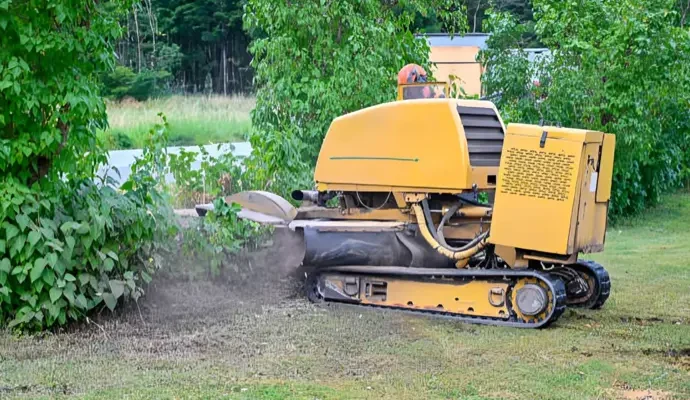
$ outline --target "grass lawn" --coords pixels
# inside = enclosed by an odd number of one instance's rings
[[[139,102],[132,100],[120,102],[107,102],[107,109],[110,128],[104,132],[100,132],[99,136],[110,149],[133,148],[142,148],[147,133],[155,124],[161,121],[157,114],[161,112],[167,117],[169,124],[171,145],[203,145],[211,143],[242,141],[251,129],[250,112],[254,108],[255,101],[253,97],[211,95],[213,96],[176,96]]]
[[[690,194],[686,192],[665,197],[663,205],[636,219],[609,229],[606,252],[593,257],[609,268],[613,286],[612,296],[601,311],[569,310],[550,329],[528,330],[469,325],[447,320],[342,305],[314,306],[303,299],[294,280],[279,278],[276,260],[257,261],[253,267],[264,280],[251,285],[201,281],[181,282],[158,280],[141,303],[141,314],[135,308],[116,316],[105,315],[94,317],[98,323],[75,327],[66,332],[38,337],[18,337],[0,333],[0,398],[49,398],[73,397],[93,399],[204,398],[260,399],[380,399],[690,399]]]

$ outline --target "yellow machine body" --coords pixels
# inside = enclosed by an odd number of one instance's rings
[[[504,142],[493,213],[490,242],[497,245],[552,254],[569,255],[603,250],[606,225],[606,217],[610,195],[615,137],[601,132],[564,128],[517,124],[509,124]]]
[[[304,251],[303,266],[311,268],[305,286],[307,296],[314,301],[332,301],[450,315],[469,322],[518,327],[543,328],[557,319],[567,306],[600,308],[610,294],[610,278],[602,265],[578,259],[578,254],[603,250],[612,179],[615,137],[601,132],[546,126],[503,123],[493,103],[486,101],[442,98],[408,99],[403,89],[399,89],[399,101],[372,106],[334,119],[324,139],[314,173],[316,190],[296,190],[291,196],[303,205],[294,210],[285,199],[262,192],[241,193],[227,198],[244,206],[240,217],[264,223],[284,225],[299,235]]]
[[[494,188],[505,127],[492,102],[449,99],[426,99],[392,102],[374,106],[339,117],[332,122],[321,148],[314,176],[319,191],[385,191],[447,193],[457,193],[472,189],[474,184],[479,188]],[[481,138],[482,130],[491,136]]]

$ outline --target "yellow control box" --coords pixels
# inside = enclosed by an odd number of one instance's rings
[[[533,252],[561,255],[602,251],[604,242],[613,168],[615,136],[601,132],[557,127],[520,124],[509,124],[506,130],[498,177],[491,228],[490,243]]]

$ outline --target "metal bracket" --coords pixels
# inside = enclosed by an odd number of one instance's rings
[[[405,201],[409,202],[410,203],[415,203],[419,202],[428,197],[428,194],[424,193],[405,193],[404,195]]]
[[[387,296],[387,282],[383,281],[364,281],[365,287],[364,293],[367,299],[374,301],[385,301]]]
[[[343,284],[343,289],[344,293],[348,295],[353,297],[359,294],[359,279],[356,277],[345,277]]]
[[[488,300],[491,305],[495,307],[501,307],[505,304],[505,300],[506,294],[503,288],[499,288],[495,287],[490,290],[489,293]]]

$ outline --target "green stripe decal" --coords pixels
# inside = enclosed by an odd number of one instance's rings
[[[385,157],[369,157],[347,156],[341,157],[330,157],[331,160],[366,160],[389,161],[398,161],[413,162],[417,162],[420,160],[417,158],[407,158]]]

